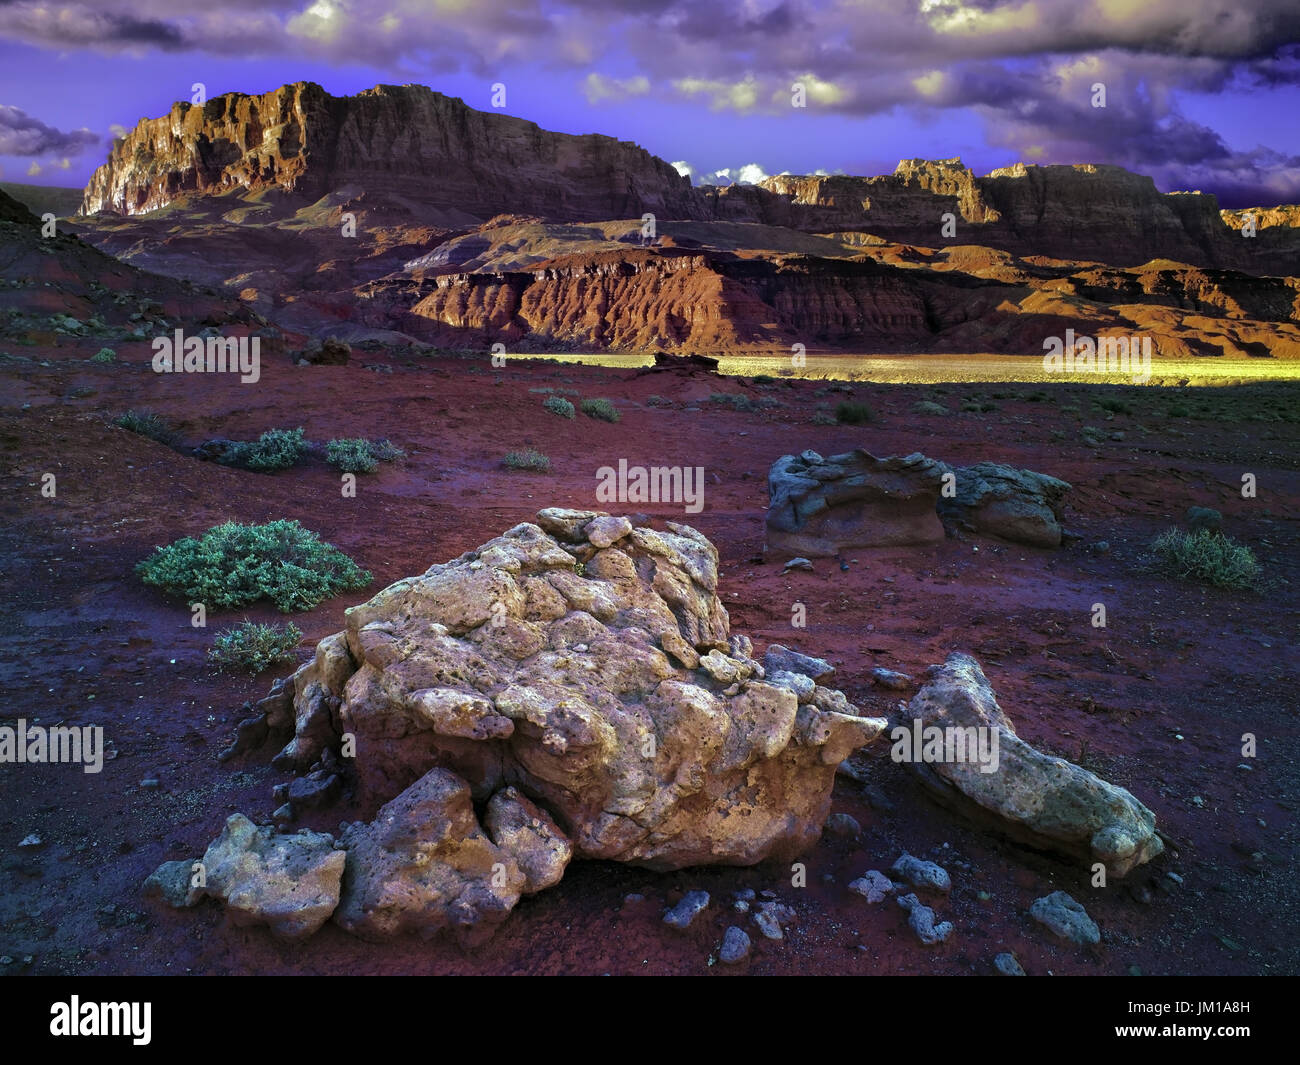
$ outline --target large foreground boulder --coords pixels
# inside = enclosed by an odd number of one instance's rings
[[[835,768],[850,752],[878,736],[886,722],[862,717],[843,695],[795,672],[766,676],[747,637],[730,635],[728,615],[717,595],[717,551],[699,531],[672,522],[661,532],[601,512],[552,509],[448,563],[395,583],[348,613],[346,632],[326,638],[268,711],[267,720],[293,721],[295,733],[279,760],[302,770],[329,749],[354,758],[362,800],[387,802],[434,769],[447,769],[466,782],[477,803],[513,786],[571,842],[573,856],[631,862],[662,870],[714,863],[747,865],[771,858],[790,859],[817,841],[828,812]],[[498,841],[530,842],[536,862],[523,862],[526,880],[548,879],[547,827],[531,842],[519,833],[537,817],[497,805],[493,821]]]
[[[939,498],[938,512],[946,526],[1031,546],[1058,547],[1062,539],[1061,523],[1064,497],[1071,487],[1069,483],[1045,474],[992,462],[981,462],[968,467],[955,468],[955,496]]]
[[[826,458],[812,450],[778,459],[770,469],[766,542],[770,550],[811,557],[832,557],[844,549],[933,543],[944,538],[944,530],[935,510],[948,466],[918,453],[902,457],[879,458],[859,449]]]
[[[1120,877],[1163,852],[1163,845],[1155,827],[1155,814],[1126,790],[1109,783],[1077,765],[1042,752],[1021,740],[1000,706],[978,662],[968,654],[953,653],[942,666],[931,667],[927,682],[910,702],[902,727],[919,736],[938,736],[927,729],[964,730],[941,758],[929,759],[916,753],[916,743],[908,745],[912,756],[906,758],[926,786],[945,803],[972,814],[1028,844],[1092,863],[1101,862],[1111,876]],[[947,752],[973,751],[977,735],[971,729],[987,730],[979,749],[996,752],[996,759],[955,758]]]

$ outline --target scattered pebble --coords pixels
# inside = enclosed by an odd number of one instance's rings
[[[891,867],[891,872],[897,875],[916,888],[928,888],[947,894],[951,889],[951,880],[947,871],[937,864],[917,858],[906,851]]]
[[[1081,945],[1094,945],[1100,942],[1100,932],[1097,925],[1089,916],[1083,906],[1064,891],[1056,891],[1035,901],[1030,908],[1030,915],[1058,936]]]
[[[994,960],[995,969],[1001,976],[1026,976],[1025,972],[1013,953],[1004,952],[997,955]]]
[[[797,557],[788,561],[783,568],[783,575],[793,570],[800,570],[813,571],[813,565],[809,559],[802,557]]]
[[[688,928],[695,918],[700,913],[709,905],[710,897],[708,893],[703,891],[690,891],[677,904],[666,911],[663,919],[664,923],[680,930]]]
[[[856,837],[861,834],[862,829],[860,823],[853,817],[847,813],[838,812],[830,814],[825,823],[826,830],[836,835],[851,837]]]
[[[892,690],[906,690],[913,685],[914,681],[910,675],[897,671],[878,667],[873,669],[871,675],[874,682],[880,686]]]
[[[742,929],[736,926],[731,926],[726,930],[719,953],[719,959],[725,964],[735,964],[743,960],[749,955],[751,948],[751,941],[747,933]]]
[[[142,788],[152,790],[160,788],[160,781],[156,778],[147,778],[140,781],[138,785]]]
[[[765,902],[760,905],[759,909],[753,916],[754,922],[766,938],[773,940],[782,940],[784,936],[784,930],[783,926],[793,920],[795,914],[793,910],[783,904],[775,902]]]
[[[43,841],[39,834],[32,833],[25,837],[18,845],[20,847],[38,847],[42,845]]]
[[[898,898],[899,905],[909,912],[909,924],[923,945],[934,945],[945,941],[952,935],[954,928],[951,922],[943,922],[936,926],[934,922],[935,916],[934,911],[920,902],[916,895],[908,894]]]
[[[848,885],[849,890],[862,896],[871,904],[879,903],[895,890],[892,881],[880,871],[872,869],[867,871],[862,877],[853,881]]]

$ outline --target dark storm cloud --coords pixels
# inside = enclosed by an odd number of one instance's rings
[[[110,50],[126,47],[153,47],[174,50],[185,46],[184,35],[176,25],[159,19],[137,17],[129,5],[50,4],[23,2],[19,0],[0,0],[0,33],[29,43],[65,48],[95,47]]]
[[[0,104],[0,155],[31,157],[50,155],[70,156],[78,154],[100,143],[100,137],[89,130],[64,132],[44,123],[16,107]]]

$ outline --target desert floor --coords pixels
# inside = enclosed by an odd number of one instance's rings
[[[47,973],[706,973],[728,924],[743,924],[756,944],[748,962],[713,973],[990,973],[994,954],[1013,950],[1030,974],[1300,973],[1300,893],[1295,892],[1300,797],[1296,573],[1300,559],[1300,384],[1178,390],[1059,384],[887,384],[721,378],[512,360],[507,365],[356,350],[348,367],[302,367],[266,360],[260,381],[150,373],[147,345],[119,345],[116,365],[88,363],[98,342],[23,349],[0,362],[0,433],[4,446],[0,676],[8,693],[1,723],[102,725],[117,754],[96,776],[73,766],[6,766],[0,774],[0,971]],[[792,888],[788,866],[651,872],[601,863],[575,863],[558,887],[524,900],[491,942],[469,954],[443,942],[362,943],[330,925],[307,944],[283,945],[262,929],[233,928],[214,904],[179,912],[142,897],[140,883],[162,861],[199,855],[234,810],[261,820],[272,812],[270,748],[218,765],[244,702],[264,695],[277,672],[251,679],[213,673],[204,656],[216,629],[245,618],[278,620],[270,607],[210,616],[208,630],[191,628],[189,608],[141,584],[132,569],[153,547],[223,522],[297,518],[375,573],[373,586],[292,618],[306,634],[299,656],[342,625],[343,609],[390,582],[456,556],[548,506],[594,507],[597,467],[629,464],[703,466],[707,485],[703,512],[683,517],[681,505],[613,507],[692,523],[717,544],[732,630],[832,659],[836,685],[867,712],[888,712],[900,697],[870,684],[875,665],[918,675],[956,648],[976,655],[1022,737],[1126,787],[1153,809],[1174,846],[1154,864],[1098,890],[1085,870],[1011,844],[932,804],[882,739],[859,756],[870,783],[839,777],[832,806],[861,822],[859,838],[827,834],[807,856],[808,886]],[[954,464],[996,459],[1069,480],[1067,525],[1081,537],[1056,551],[953,538],[928,548],[862,550],[783,577],[780,557],[762,560],[767,467],[780,455],[812,448],[828,455],[861,446],[880,456],[920,451]],[[388,437],[409,456],[360,480],[356,499],[341,498],[339,473],[320,460],[271,476],[218,466],[120,429],[111,420],[131,406],[162,413],[188,448],[214,436],[248,439],[271,427],[304,427],[309,438]],[[1272,582],[1262,595],[1218,590],[1157,577],[1137,567],[1146,545],[1192,504],[1221,509],[1226,531],[1255,550]],[[955,887],[937,913],[957,926],[948,944],[921,947],[894,903],[870,906],[846,886],[869,868],[885,870],[904,849],[946,865]],[[1100,948],[1061,945],[1026,916],[1031,901],[1058,888],[1076,896],[1104,930]],[[799,914],[783,942],[767,941],[730,906],[733,891],[772,891]],[[618,425],[544,411],[542,387],[612,398],[623,415]],[[660,922],[664,906],[701,887],[715,902],[684,934]],[[865,426],[816,423],[844,399],[870,404],[876,418]],[[550,474],[506,470],[503,454],[530,445],[551,457]],[[369,814],[347,800],[302,822],[324,831]],[[946,416],[911,413],[922,398],[948,407]],[[1258,757],[1242,758],[1242,734],[1257,736]],[[1256,475],[1257,498],[1241,497],[1242,474]],[[807,628],[790,626],[795,603],[807,605]],[[41,497],[42,474],[53,472],[58,495]],[[1107,606],[1106,628],[1091,626],[1095,602]],[[43,845],[17,848],[33,832]]]

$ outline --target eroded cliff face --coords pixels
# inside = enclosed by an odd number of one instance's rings
[[[105,212],[75,222],[87,241],[140,266],[227,289],[296,332],[312,333],[323,320],[385,336],[395,329],[434,343],[465,347],[500,342],[531,350],[787,350],[794,341],[822,349],[1038,353],[1046,330],[1151,331],[1172,352],[1291,356],[1300,313],[1300,208],[1258,209],[1255,238],[1243,234],[1245,212],[1221,212],[1212,195],[1158,192],[1152,179],[1110,166],[1012,166],[980,178],[958,160],[903,159],[892,174],[877,177],[776,175],[758,185],[694,188],[668,164],[632,144],[601,136],[567,136],[415,86],[380,86],[351,97],[334,97],[309,82],[257,96],[230,94],[141,123],[115,147],[86,190],[84,210]],[[656,215],[657,234],[642,232],[646,212]],[[344,218],[355,220],[355,234],[340,233]]]
[[[421,86],[380,86],[349,97],[333,97],[316,84],[301,82],[258,96],[233,93],[214,98],[201,106],[178,102],[165,117],[144,120],[114,146],[108,162],[94,173],[86,191],[82,213],[105,211],[132,216],[162,207],[189,193],[280,190],[312,202],[326,195],[354,189],[376,199],[411,207],[453,210],[481,220],[507,211],[573,220],[636,217],[648,211],[663,217],[697,217],[701,207],[687,180],[666,163],[633,144],[600,135],[573,136],[541,130],[536,124],[503,114],[483,112]]]
[[[934,325],[923,287],[912,286],[901,272],[870,261],[835,261],[795,255],[758,259],[717,252],[690,253],[632,250],[558,259],[532,271],[446,274],[414,283],[398,278],[377,282],[365,292],[381,317],[411,308],[401,327],[435,342],[471,345],[499,341],[545,350],[689,350],[732,351],[755,347],[787,346],[794,340],[834,346],[870,340],[894,345],[932,338]]]
[[[716,218],[755,222],[820,232],[862,230],[895,241],[933,247],[955,244],[980,244],[1022,255],[1132,266],[1159,259],[1266,274],[1295,274],[1300,267],[1300,238],[1281,209],[1267,214],[1272,230],[1264,241],[1243,242],[1237,217],[1225,218],[1214,196],[1197,193],[1160,193],[1151,178],[1118,167],[1090,165],[1029,166],[1019,164],[978,177],[958,160],[902,160],[892,175],[873,177],[777,175],[757,185],[705,192]],[[956,228],[944,232],[948,214]]]
[[[838,258],[801,254],[740,254],[713,249],[639,248],[563,255],[528,269],[486,269],[391,275],[360,289],[362,312],[372,325],[390,324],[432,343],[473,349],[501,341],[520,351],[649,350],[727,352],[787,350],[796,341],[817,350],[928,351],[994,351],[1041,356],[1043,338],[1072,328],[1085,335],[1151,333],[1161,355],[1300,355],[1300,282],[1159,262],[1127,269],[1061,263],[1033,268],[1019,260],[988,266],[973,254],[943,268],[939,255],[914,263],[906,246],[881,244],[866,255]]]

